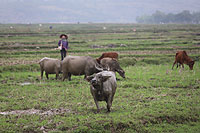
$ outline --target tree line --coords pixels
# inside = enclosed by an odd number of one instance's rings
[[[191,13],[190,11],[186,10],[185,10],[181,12],[176,14],[171,13],[167,14],[163,12],[159,11],[157,11],[151,15],[147,16],[149,15],[138,16],[136,19],[137,24],[138,23],[142,23],[147,24],[147,23],[154,24],[161,24],[170,23],[187,24],[200,24],[200,12],[195,12]]]

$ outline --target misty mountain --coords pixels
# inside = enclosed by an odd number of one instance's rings
[[[32,23],[67,22],[71,23],[82,22],[112,22],[119,23],[134,22],[137,16],[145,15],[149,15],[153,13],[158,10],[162,12],[169,13],[176,13],[180,12],[184,10],[188,10],[192,12],[200,10],[200,0],[172,0],[174,1],[168,0],[0,0],[0,23]]]

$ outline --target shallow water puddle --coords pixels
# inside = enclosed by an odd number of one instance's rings
[[[70,113],[71,111],[72,110],[61,108],[57,109],[51,109],[46,111],[42,110],[35,109],[21,110],[8,111],[4,112],[0,112],[0,115],[30,115],[34,114],[41,115],[53,115],[66,113]]]

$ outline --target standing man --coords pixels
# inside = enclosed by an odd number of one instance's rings
[[[68,36],[64,34],[61,34],[60,37],[61,40],[59,40],[58,45],[60,48],[61,56],[61,60],[63,60],[66,56],[67,51],[68,47],[68,40],[67,42]]]

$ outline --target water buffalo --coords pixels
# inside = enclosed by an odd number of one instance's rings
[[[111,109],[113,99],[116,91],[117,86],[115,73],[111,71],[103,71],[98,73],[87,77],[87,79],[90,83],[90,90],[95,102],[97,109],[98,113],[99,111],[99,106],[98,101],[106,101],[107,105],[107,111],[110,112],[110,107]]]
[[[100,61],[104,58],[108,58],[106,57],[118,59],[118,53],[114,52],[108,52],[106,53],[102,53],[102,55],[98,58],[96,59],[99,64],[100,64]]]
[[[180,67],[181,64],[184,69],[184,67],[183,63],[184,64],[190,65],[189,66],[191,70],[193,70],[193,66],[195,62],[187,55],[186,51],[178,51],[176,54],[174,64],[173,62],[172,70],[174,66],[177,62],[177,69],[178,67],[178,62]]]
[[[65,78],[68,78],[69,82],[71,79],[71,75],[85,75],[85,77],[93,74],[99,72],[99,70],[94,66],[98,65],[97,61],[91,57],[89,56],[68,56],[64,58],[62,65],[63,77],[62,79],[64,82]]]
[[[120,66],[117,60],[113,58],[105,58],[101,59],[100,63],[103,67],[104,68],[109,67],[110,69],[110,71],[117,72],[119,73],[121,77],[125,78],[125,72]]]
[[[62,65],[60,60],[56,59],[54,59],[45,57],[43,58],[39,61],[39,62],[41,70],[41,80],[43,77],[43,72],[45,71],[46,78],[48,79],[48,74],[56,74],[56,79],[58,78],[59,74],[61,71]]]

